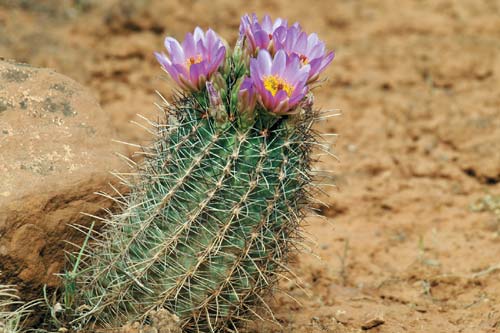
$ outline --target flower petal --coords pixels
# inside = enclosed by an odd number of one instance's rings
[[[171,63],[167,56],[165,54],[157,52],[154,52],[154,54],[158,62],[164,67],[171,65]]]
[[[209,72],[214,72],[220,67],[223,62],[223,61],[225,58],[226,51],[225,47],[220,47],[216,52],[213,59],[210,59],[209,66],[208,68]]]
[[[256,49],[267,49],[270,41],[269,35],[266,31],[262,30],[257,30],[259,31],[255,31],[253,35],[254,36],[255,46]]]
[[[185,58],[184,51],[182,47],[179,43],[178,41],[173,38],[169,37],[167,37],[164,43],[168,53],[168,55],[172,60],[174,62],[179,62],[184,60]]]
[[[319,70],[322,71],[332,62],[335,56],[335,53],[332,51],[324,57]]]
[[[291,107],[290,108],[288,97],[287,99],[281,100],[275,107],[273,111],[275,113],[279,114],[283,114],[287,112]]]
[[[281,76],[285,70],[286,64],[287,58],[286,60],[286,55],[285,51],[281,50],[279,50],[275,55],[273,60],[272,62],[271,73],[273,74],[277,74]]]
[[[270,33],[272,33],[273,29],[273,24],[271,19],[269,15],[265,15],[263,18],[261,28],[269,34]]]
[[[196,57],[197,55],[197,50],[194,37],[192,33],[187,33],[183,42],[182,45],[186,58],[192,57]]]
[[[272,60],[270,53],[266,50],[260,50],[258,54],[257,59],[258,65],[261,73],[265,75],[267,74],[271,74]]]
[[[193,34],[194,41],[204,40],[205,39],[204,37],[205,35],[202,29],[198,26],[197,26],[194,31],[194,36]],[[207,33],[208,35],[208,30]],[[210,29],[209,30],[210,32]]]
[[[189,75],[189,79],[193,82],[195,86],[199,86],[199,83],[200,77],[206,73],[205,69],[206,65],[206,61],[202,61],[202,62],[190,65]]]

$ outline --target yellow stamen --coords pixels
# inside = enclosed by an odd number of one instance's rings
[[[185,63],[188,70],[190,69],[191,65],[200,63],[203,60],[201,54],[199,54],[195,57],[189,57],[186,61],[186,63]]]
[[[276,75],[266,75],[268,76],[264,76],[264,86],[266,90],[270,92],[273,96],[275,96],[277,92],[281,90],[285,91],[288,97],[290,97],[294,91],[294,87],[291,85],[286,81],[280,77]]]

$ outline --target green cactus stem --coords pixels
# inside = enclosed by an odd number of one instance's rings
[[[143,149],[144,160],[138,166],[135,177],[122,177],[131,190],[125,195],[120,194],[114,199],[122,209],[105,219],[100,233],[93,233],[90,243],[78,256],[79,264],[63,277],[72,294],[63,298],[72,303],[65,305],[68,326],[77,327],[117,327],[136,320],[147,324],[153,311],[165,309],[179,318],[179,323],[184,332],[210,332],[237,331],[241,324],[258,314],[259,306],[268,309],[266,298],[275,288],[279,277],[288,272],[287,264],[290,254],[300,245],[302,221],[311,202],[312,180],[312,151],[318,141],[312,126],[318,115],[312,108],[312,96],[304,94],[309,65],[299,63],[298,59],[279,51],[275,58],[286,57],[287,73],[296,70],[302,79],[296,83],[281,78],[274,74],[263,77],[268,101],[258,97],[252,86],[245,90],[250,70],[248,52],[238,45],[233,53],[227,54],[224,63],[217,72],[188,79],[179,74],[178,79],[185,92],[177,94],[172,104],[164,100],[161,120],[152,124],[155,136],[151,145]],[[202,61],[202,55],[186,59],[187,70]],[[273,111],[268,108],[274,97],[284,99]],[[261,51],[258,59],[250,59],[253,64],[270,58]],[[293,94],[300,94],[294,103]]]

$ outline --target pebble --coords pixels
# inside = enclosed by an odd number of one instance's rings
[[[384,324],[385,322],[385,320],[380,316],[376,316],[364,322],[361,327],[364,330],[369,330],[376,327]]]

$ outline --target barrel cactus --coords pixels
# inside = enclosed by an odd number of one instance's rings
[[[155,137],[151,145],[141,151],[144,157],[133,177],[123,178],[131,190],[125,195],[119,194],[113,199],[121,206],[119,211],[108,216],[99,234],[92,234],[89,243],[78,256],[78,265],[65,276],[65,306],[73,308],[72,323],[114,327],[133,321],[147,322],[152,312],[162,309],[176,315],[183,332],[209,332],[236,331],[243,321],[257,314],[256,309],[265,304],[265,298],[274,288],[279,277],[287,270],[287,260],[300,239],[300,225],[310,201],[312,151],[318,139],[311,127],[319,115],[313,108],[311,86],[317,84],[318,76],[332,60],[333,56],[315,34],[307,35],[297,23],[289,26],[285,20],[273,21],[267,16],[260,22],[255,15],[246,15],[241,20],[240,35],[233,51],[214,31],[197,28],[180,43],[171,37],[165,39],[166,52],[156,53],[157,61],[179,88],[172,101],[162,100],[164,119],[151,123]]]

